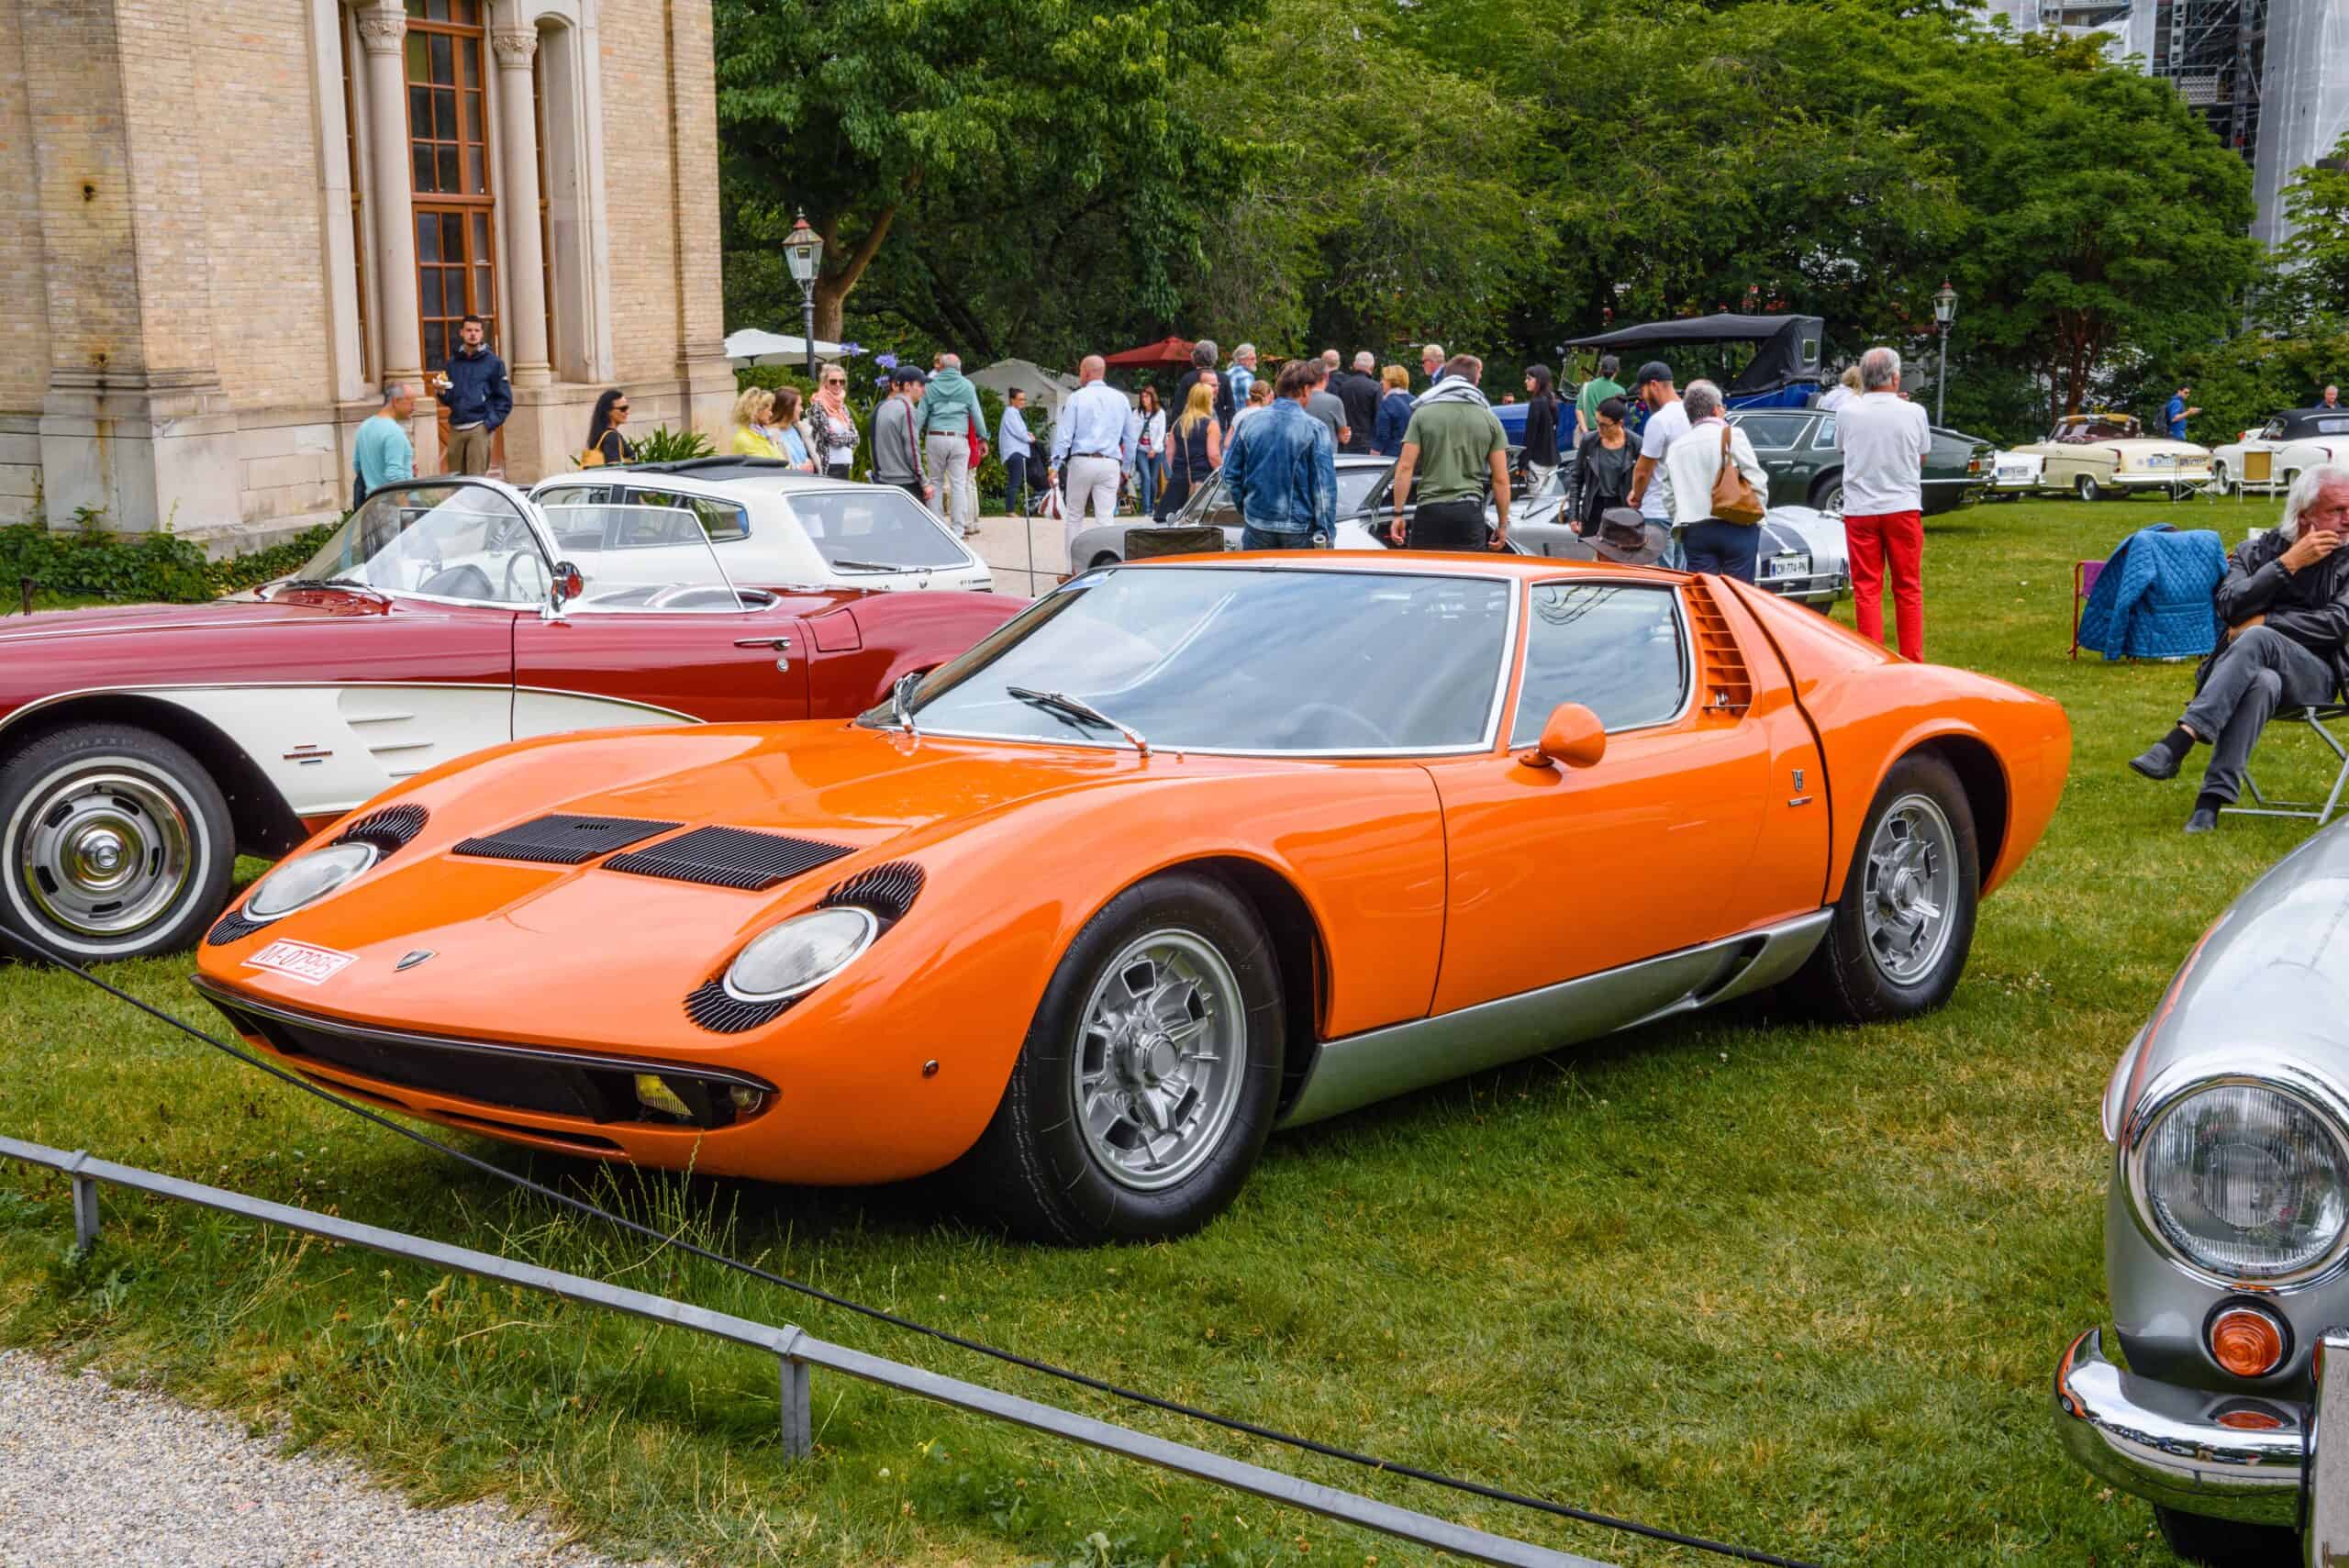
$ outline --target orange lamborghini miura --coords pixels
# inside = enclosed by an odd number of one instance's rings
[[[2054,810],[2069,757],[2068,723],[2050,700],[1973,673],[1901,662],[1809,610],[1712,576],[1520,558],[1321,553],[1174,560],[1089,572],[856,720],[581,733],[493,749],[424,773],[330,828],[261,880],[208,935],[196,983],[248,1039],[315,1078],[441,1123],[548,1150],[794,1183],[875,1183],[956,1167],[958,1187],[1022,1233],[1077,1242],[1164,1236],[1201,1225],[1231,1201],[1272,1130],[1674,1013],[1779,985],[1857,1019],[1904,1016],[1943,1002],[1964,970],[1980,897],[2016,870]]]

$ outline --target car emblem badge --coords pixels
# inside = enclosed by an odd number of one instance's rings
[[[403,955],[395,963],[395,972],[404,972],[417,966],[436,956],[435,950],[414,950]]]

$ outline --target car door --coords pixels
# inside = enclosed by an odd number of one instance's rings
[[[807,626],[770,592],[731,584],[710,545],[705,510],[736,504],[679,495],[617,480],[607,489],[565,492],[566,501],[545,515],[560,560],[578,569],[584,585],[552,615],[518,618],[515,630],[513,730],[517,739],[586,727],[708,721],[779,721],[809,716],[808,662],[816,651]]]
[[[1827,810],[1815,746],[1775,655],[1755,624],[1705,584],[1588,575],[1532,584],[1503,751],[1430,763],[1445,815],[1448,920],[1433,1010],[1442,1013],[1566,982],[1625,972],[1642,962],[1817,909],[1827,860]],[[1590,768],[1529,766],[1519,761],[1559,702],[1588,706],[1608,728],[1607,754]],[[1672,998],[1649,999],[1633,978],[1592,1005],[1627,1008],[1625,1022]]]

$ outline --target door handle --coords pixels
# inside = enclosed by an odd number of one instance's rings
[[[788,636],[774,636],[737,639],[733,644],[739,648],[767,648],[776,651],[775,669],[787,673],[791,668],[789,656],[793,639]]]

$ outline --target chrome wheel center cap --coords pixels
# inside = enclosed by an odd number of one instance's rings
[[[80,835],[72,847],[72,859],[79,880],[90,883],[103,883],[113,880],[123,869],[129,853],[125,840],[119,832],[110,828],[92,828]]]

